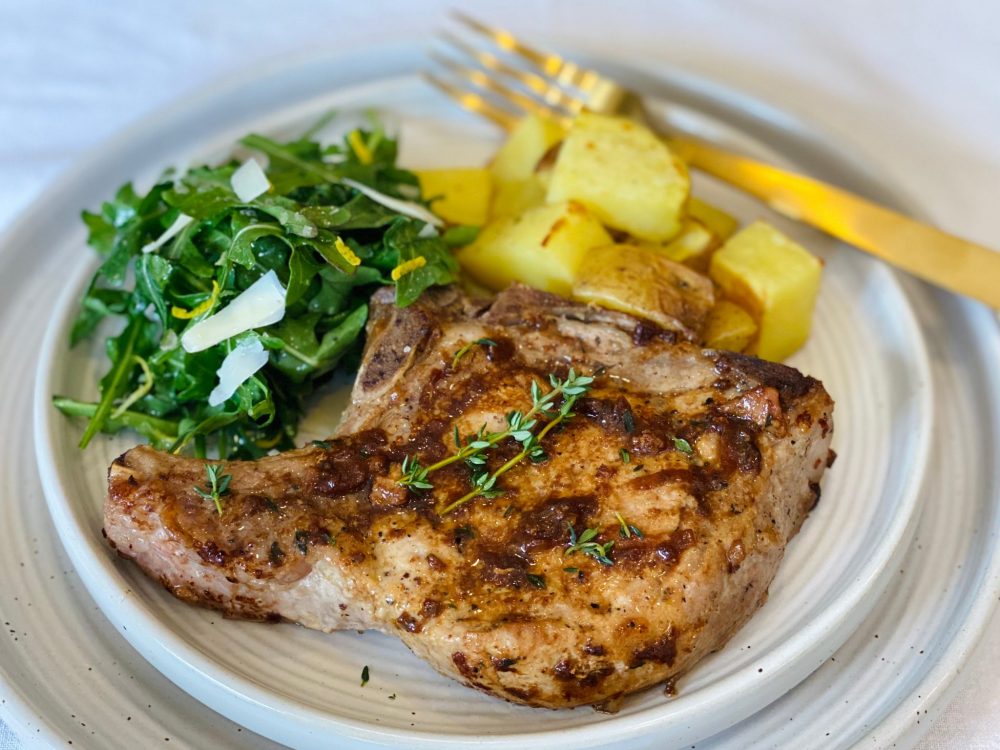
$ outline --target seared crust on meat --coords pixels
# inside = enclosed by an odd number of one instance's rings
[[[491,303],[470,301],[452,288],[435,289],[409,308],[395,308],[390,289],[374,295],[365,356],[344,421],[330,441],[255,462],[228,462],[224,470],[233,477],[220,514],[193,490],[205,483],[204,462],[135,447],[111,465],[104,524],[110,543],[183,599],[222,610],[232,616],[290,620],[318,629],[371,628],[394,633],[435,668],[472,686],[515,702],[555,708],[604,702],[676,676],[725,643],[762,604],[788,542],[817,500],[829,453],[833,403],[820,382],[782,365],[702,348],[622,314],[585,306],[523,287],[512,287]],[[468,491],[470,470],[460,462],[431,474],[434,490],[419,493],[398,486],[402,458],[417,455],[425,466],[454,452],[452,434],[502,428],[507,411],[530,408],[529,385],[572,366],[579,373],[603,372],[575,408],[576,416],[545,438],[546,462],[524,462],[503,477],[501,497],[475,500],[442,517],[436,510]],[[567,554],[570,529],[597,529],[600,543],[614,541],[608,566],[583,553]],[[474,346],[455,364],[455,351],[485,336],[496,345]],[[490,460],[494,468],[517,451],[504,444]],[[618,515],[642,533],[622,536]]]

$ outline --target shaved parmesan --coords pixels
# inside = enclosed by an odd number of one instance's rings
[[[397,192],[407,199],[416,200],[420,198],[421,194],[421,190],[418,186],[406,184],[399,184],[397,187]]]
[[[343,183],[357,190],[372,200],[399,213],[425,222],[437,226],[443,225],[442,220],[423,206],[414,202],[406,201],[386,195],[368,186],[349,178],[343,178]]]
[[[176,333],[176,332],[171,329],[167,329],[162,336],[159,347],[161,351],[169,351],[175,348],[179,342],[179,338]]]
[[[206,349],[243,332],[278,322],[284,317],[286,291],[281,285],[275,272],[271,270],[229,303],[224,309],[196,323],[182,334],[181,343],[185,351],[192,353]]]
[[[239,386],[264,366],[268,360],[268,355],[259,339],[255,337],[244,339],[226,356],[217,372],[219,383],[212,391],[207,399],[210,406],[216,406],[223,403],[233,396]]]
[[[230,184],[240,201],[247,203],[264,194],[270,189],[271,185],[259,163],[254,158],[250,158],[232,174]]]
[[[174,222],[160,237],[153,241],[148,243],[141,248],[141,252],[146,253],[150,253],[155,251],[179,233],[189,224],[193,221],[193,217],[181,213]]]

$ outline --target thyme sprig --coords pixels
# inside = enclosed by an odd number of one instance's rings
[[[478,345],[485,348],[498,346],[496,342],[488,338],[480,338],[465,345],[456,351],[452,361],[452,369],[456,368],[460,360],[474,347]]]
[[[433,485],[427,479],[429,468],[421,466],[418,458],[407,456],[403,460],[401,467],[402,477],[398,482],[399,484],[419,490],[432,489]]]
[[[522,445],[521,451],[490,474],[487,468],[484,454],[476,454],[481,460],[473,477],[473,489],[469,492],[446,506],[439,513],[445,515],[478,496],[494,497],[503,492],[496,488],[497,480],[526,458],[536,463],[546,460],[548,456],[541,444],[543,439],[557,426],[575,416],[572,409],[577,399],[589,390],[595,377],[578,375],[571,367],[565,380],[561,380],[553,374],[549,374],[551,389],[543,394],[537,381],[532,381],[531,390],[533,405],[526,415],[518,411],[510,412],[507,416],[507,435]],[[538,415],[548,420],[537,433],[533,431],[539,423]],[[555,398],[561,394],[564,399],[557,410],[553,405]]]
[[[541,445],[541,440],[558,424],[573,417],[572,408],[577,398],[587,392],[594,380],[594,376],[583,376],[570,369],[564,381],[553,374],[549,374],[550,390],[543,393],[541,385],[533,379],[531,387],[532,407],[527,412],[512,411],[505,415],[506,427],[498,432],[486,432],[485,425],[463,443],[456,426],[454,433],[456,452],[424,468],[416,457],[405,457],[401,468],[402,476],[398,481],[400,485],[417,490],[433,490],[433,483],[427,478],[431,473],[459,461],[465,461],[472,470],[473,491],[448,505],[441,513],[447,513],[477,496],[495,497],[502,493],[495,486],[499,477],[525,458],[535,462],[545,461],[547,455]],[[512,438],[523,446],[521,451],[493,473],[488,471],[486,452],[507,438]],[[548,420],[536,435],[535,429],[539,427],[541,417]],[[553,406],[559,395],[564,399],[558,409]]]
[[[619,535],[622,539],[627,539],[634,536],[640,539],[644,538],[644,535],[639,528],[632,524],[627,522],[620,512],[616,511],[615,514],[620,526]]]
[[[609,567],[614,563],[608,556],[615,543],[614,540],[601,544],[595,541],[598,535],[598,530],[594,528],[588,528],[578,535],[572,524],[568,523],[570,539],[564,554],[571,555],[580,552],[591,557],[601,564]]]
[[[224,468],[224,464],[206,464],[206,471],[208,482],[205,488],[195,487],[194,491],[204,499],[213,501],[219,515],[223,515],[221,497],[227,494],[232,477],[230,474],[220,473]]]

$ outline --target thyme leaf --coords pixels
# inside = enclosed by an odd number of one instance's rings
[[[594,528],[588,528],[578,535],[572,524],[567,523],[570,539],[564,554],[571,555],[580,552],[595,559],[599,563],[606,566],[613,566],[613,561],[609,558],[609,554],[615,543],[614,540],[601,544],[596,541],[599,531]]]
[[[615,514],[620,526],[619,536],[623,539],[627,539],[634,536],[640,539],[644,538],[644,534],[635,526],[627,522],[620,513],[616,511]]]
[[[397,481],[400,485],[418,490],[426,490],[433,489],[433,484],[429,482],[427,478],[429,469],[422,466],[417,458],[408,456],[404,458],[401,467],[402,477]]]
[[[485,348],[490,347],[496,347],[498,343],[488,338],[480,338],[461,347],[455,354],[452,361],[452,369],[456,368],[460,360],[474,347],[478,345]]]
[[[223,515],[221,497],[228,493],[232,476],[228,474],[220,473],[224,467],[224,464],[206,464],[206,471],[208,482],[205,488],[195,487],[194,491],[204,499],[214,502],[216,508],[219,515]]]

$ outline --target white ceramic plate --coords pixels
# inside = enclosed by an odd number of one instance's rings
[[[990,460],[997,419],[996,395],[984,369],[989,357],[996,357],[996,325],[974,308],[917,290],[921,307],[939,329],[931,339],[936,374],[949,388],[938,393],[938,428],[934,431],[936,484],[925,485],[924,496],[945,486],[955,490],[946,514],[934,506],[934,523],[925,528],[922,545],[933,552],[933,564],[921,555],[908,562],[902,585],[893,585],[871,620],[881,630],[883,651],[892,657],[894,675],[876,669],[878,657],[869,662],[871,636],[866,626],[845,649],[798,688],[725,736],[709,741],[706,746],[736,746],[764,731],[788,747],[800,746],[810,736],[817,747],[830,727],[840,747],[876,728],[895,739],[911,728],[913,703],[926,709],[932,696],[950,681],[946,676],[975,639],[989,610],[989,595],[996,584],[996,568],[986,537],[995,532],[996,476]],[[5,643],[0,655],[8,716],[22,732],[36,732],[54,743],[65,737],[106,747],[131,747],[165,735],[195,748],[249,742],[245,732],[203,711],[172,688],[135,657],[79,593],[75,578],[63,566],[44,515],[40,516],[24,444],[9,439],[25,433],[28,423],[25,402],[31,378],[26,364],[7,359],[4,364],[5,393],[0,399],[10,424],[3,452],[3,531],[6,543],[0,553],[0,613],[20,640]],[[256,118],[247,113],[281,109],[280,120],[296,118],[288,109],[320,91],[410,69],[417,58],[413,51],[353,59],[348,71],[334,60],[319,60],[264,74],[221,90],[135,131],[52,191],[6,238],[0,261],[12,294],[4,296],[0,342],[9,346],[39,332],[34,301],[51,298],[62,283],[67,265],[81,265],[82,234],[69,217],[134,174],[152,174],[158,167],[239,135]],[[852,371],[864,372],[868,362],[878,361],[885,340],[895,341],[900,360],[920,363],[910,347],[921,340],[907,324],[906,314],[884,272],[858,265],[845,251],[831,249],[830,262],[846,264],[827,276],[842,280],[834,296],[825,294],[821,319],[867,326],[872,322],[837,306],[837,297],[861,304],[874,315],[892,316],[894,308],[903,311],[901,320],[880,323],[859,351],[863,362],[846,362],[833,351],[830,363],[817,351],[808,351],[798,363],[824,377],[838,399],[838,436],[847,434],[852,417],[838,386],[868,388],[872,384],[853,380]],[[714,113],[796,158],[801,167],[865,190],[864,175],[805,128],[754,103],[675,74],[644,74],[619,68],[615,72],[621,78]],[[893,437],[890,446],[862,436],[868,449],[882,454],[872,477],[847,475],[842,458],[827,487],[826,499],[791,549],[788,563],[775,587],[775,598],[792,595],[800,572],[818,554],[812,545],[823,544],[826,536],[818,534],[808,546],[805,535],[812,526],[835,529],[852,519],[838,516],[831,500],[846,491],[837,488],[837,477],[845,476],[843,487],[885,486],[894,447],[908,440],[873,423],[874,433]],[[78,562],[120,632],[137,606],[158,608],[155,615],[171,614],[177,606],[140,582],[133,593],[95,583],[87,566],[122,572],[101,555],[104,548],[91,540],[94,506],[65,507],[88,520],[78,525],[74,515],[58,519],[62,530],[79,536]],[[193,626],[197,633],[191,653],[172,652],[167,661],[175,665],[177,656],[196,658],[176,667],[196,677],[195,668],[221,658],[239,662],[236,671],[252,667],[262,655],[238,649],[243,630],[262,627],[220,622],[215,627],[196,619]],[[777,666],[759,657],[753,631],[757,621],[728,649],[683,684],[684,696],[669,707],[721,683],[708,670],[724,670],[728,651],[742,664],[741,670]],[[875,397],[857,396],[876,411],[853,417],[893,422],[909,411],[917,436],[909,455],[919,455],[921,413],[916,404],[900,404],[898,383],[884,381],[875,387]],[[422,682],[414,701],[441,688],[434,701],[455,700],[463,717],[463,729],[479,725],[483,700],[432,678]],[[638,711],[603,722],[624,735],[651,737],[661,747],[664,743],[656,714],[663,706],[641,704]],[[410,669],[421,665],[404,663],[377,685],[377,670],[362,696],[361,709],[390,720],[387,697],[392,679],[408,679]],[[292,634],[285,668],[297,669],[312,657],[315,637],[324,653],[337,646],[337,640],[283,627]],[[355,668],[342,692],[331,678],[325,695],[338,711],[351,706],[359,668],[368,653],[357,650]],[[560,745],[591,731],[592,720],[578,711],[565,714],[574,729],[560,736]],[[235,695],[212,683],[212,675],[201,675],[198,683],[220,692],[222,710],[243,706],[239,684]],[[360,641],[348,636],[350,649],[392,647],[386,640],[364,636]],[[144,644],[146,648],[174,648],[170,640],[178,635],[168,627],[151,630],[154,639],[166,634],[168,640]],[[833,336],[859,337],[848,328],[822,330],[823,322],[815,340]],[[512,713],[521,728],[535,712],[519,709],[503,714],[509,726]],[[827,611],[831,599],[812,601],[807,594],[800,604]],[[917,637],[927,648],[919,659],[906,653]],[[948,620],[932,596],[941,597],[958,616]],[[839,685],[836,700],[820,698],[827,683]],[[865,590],[864,574],[879,573],[860,567],[861,581],[846,584],[852,590]],[[971,554],[979,555],[975,565],[964,565],[965,573],[948,575],[948,571],[971,560]],[[47,409],[40,410],[41,427],[56,429]],[[962,438],[949,443],[940,438],[943,425]],[[675,725],[676,737],[705,728]],[[846,637],[854,619],[837,614]],[[265,682],[265,698],[286,685]],[[88,479],[80,487],[80,498],[94,494]],[[970,411],[977,416],[964,426],[954,420]],[[860,706],[849,713],[840,708],[840,698]],[[789,682],[786,674],[776,681],[761,678],[757,686]],[[202,615],[183,607],[183,622]],[[913,621],[892,619],[902,607]],[[220,640],[214,628],[236,628]],[[411,723],[423,724],[434,716],[416,715]],[[922,463],[899,467],[911,476]],[[351,93],[361,102],[372,91]],[[45,221],[54,214],[68,217],[65,221]],[[977,538],[967,533],[973,525],[981,529]],[[976,400],[962,400],[963,393],[976,393]],[[965,363],[961,369],[948,366],[959,359]],[[790,642],[802,650],[800,634]],[[784,648],[772,644],[771,652],[781,654]],[[48,252],[30,252],[33,243]],[[895,528],[905,538],[905,522]],[[859,618],[862,607],[849,610]],[[18,576],[18,563],[27,563]]]
[[[332,735],[371,741],[473,745],[488,736],[497,747],[576,747],[611,744],[654,732],[659,741],[677,743],[700,739],[749,715],[795,685],[828,657],[869,611],[891,572],[889,566],[909,541],[931,432],[930,376],[923,338],[895,278],[881,265],[799,226],[786,228],[825,258],[826,265],[814,336],[794,361],[807,372],[822,378],[837,401],[834,446],[842,455],[824,488],[825,498],[792,546],[767,604],[729,645],[682,680],[673,701],[654,688],[629,700],[615,717],[589,710],[552,712],[517,707],[474,692],[434,673],[393,638],[374,634],[340,633],[328,636],[290,625],[272,626],[221,621],[218,614],[179,603],[133,565],[120,561],[100,536],[108,464],[137,441],[132,433],[103,439],[84,453],[76,447],[83,426],[54,412],[49,402],[54,393],[92,400],[106,365],[102,339],[70,351],[65,343],[93,264],[82,247],[75,277],[54,312],[40,360],[36,407],[39,461],[52,514],[67,551],[99,606],[144,656],[181,687],[230,718],[276,740],[299,747],[324,747]],[[402,164],[483,163],[495,146],[496,136],[413,76],[343,89],[238,125],[242,131],[288,134],[304,130],[327,110],[343,112],[330,129],[352,128],[365,111],[374,108],[400,131]],[[193,142],[193,152],[179,154],[182,163],[200,163],[224,156],[234,140],[230,128]],[[712,137],[746,140],[716,121],[690,111],[683,115],[687,126]],[[761,209],[706,184],[702,193],[751,220]],[[327,436],[336,425],[337,411],[319,409],[301,440]],[[162,164],[136,164],[139,181],[148,183]],[[359,676],[364,665],[370,666],[371,683],[361,687]]]

